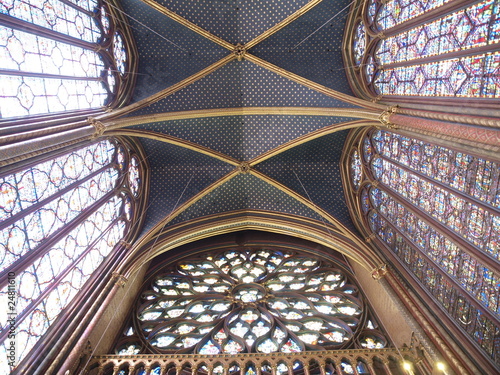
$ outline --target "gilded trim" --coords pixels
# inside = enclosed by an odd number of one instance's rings
[[[174,12],[159,4],[155,1],[151,0],[140,0],[154,9],[191,30],[192,31],[229,50],[234,50],[235,46],[232,44],[212,34],[204,29],[180,16]]]
[[[159,224],[153,229],[134,247],[137,258],[130,256],[128,269],[121,272],[128,278],[143,265],[162,253],[198,240],[219,235],[244,230],[259,230],[268,232],[288,235],[317,243],[339,252],[358,263],[369,272],[383,262],[370,248],[357,246],[336,232],[334,228],[330,228],[331,232],[327,232],[323,227],[317,225],[311,226],[312,220],[297,217],[300,223],[291,222],[288,215],[276,215],[272,218],[255,216],[258,211],[240,211],[238,216],[234,218],[235,212],[217,215],[217,220],[206,223],[207,218],[200,218],[195,226],[192,226],[192,222],[179,224],[165,232],[161,233],[162,239],[154,244],[154,248],[147,250],[147,242],[158,238],[153,234],[163,227]]]
[[[256,64],[269,70],[293,81],[325,95],[329,96],[347,103],[357,105],[367,109],[381,110],[382,111],[386,109],[385,105],[374,103],[345,94],[339,92],[309,80],[270,63],[255,56],[249,53],[246,54],[246,59]]]
[[[267,30],[246,44],[245,47],[247,50],[253,47],[290,24],[291,23],[312,9],[324,0],[310,0],[307,4],[283,20]]]
[[[295,147],[306,143],[314,139],[322,137],[329,134],[348,129],[375,126],[381,123],[362,120],[357,120],[338,124],[334,124],[317,130],[295,139],[276,148],[266,152],[255,158],[250,161],[250,165],[254,166],[264,161],[288,150]]]
[[[189,119],[195,119],[216,117],[237,116],[272,115],[313,116],[336,117],[351,117],[369,120],[378,120],[382,112],[369,109],[357,108],[298,107],[241,107],[239,108],[223,108],[173,112],[168,112],[109,120],[105,124],[108,130],[112,130],[130,126],[167,121],[171,121]]]
[[[117,136],[122,135],[126,136],[147,138],[171,144],[185,148],[214,158],[223,161],[236,167],[240,165],[240,161],[237,160],[218,152],[205,147],[180,138],[178,138],[165,134],[147,130],[133,129],[122,129],[120,130],[111,131],[106,133],[107,136]]]
[[[213,72],[235,59],[234,54],[230,54],[213,64],[189,77],[147,98],[146,98],[127,106],[96,117],[96,120],[103,121],[125,115],[134,111],[150,105],[163,99],[186,87]]]

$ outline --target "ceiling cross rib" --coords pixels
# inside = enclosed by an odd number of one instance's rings
[[[255,56],[247,52],[249,48],[254,46],[274,33],[281,29],[319,4],[323,0],[313,0],[287,18],[245,45],[237,44],[236,46],[214,35],[202,28],[187,20],[181,16],[152,0],[141,0],[147,5],[202,36],[226,48],[232,52],[229,55],[197,73],[149,97],[127,106],[96,117],[96,120],[102,121],[108,119],[116,118],[127,114],[150,105],[186,87],[227,64],[235,59],[239,61],[245,59],[279,75],[311,89],[333,98],[368,109],[379,110],[379,115],[386,109],[385,105],[373,103],[341,93],[278,67]]]
[[[239,44],[236,46],[231,43],[226,41],[179,15],[153,0],[140,0],[154,9],[189,29],[194,32],[231,51],[234,51]],[[244,50],[248,50],[282,29],[301,16],[322,2],[324,0],[310,0],[308,3],[289,16],[284,19],[255,38],[242,46]]]
[[[216,36],[179,15],[165,7],[152,0],[140,0],[154,9],[175,21],[179,23],[209,40],[231,51],[236,47],[233,44],[226,41],[221,38]]]
[[[198,144],[186,140],[162,133],[141,129],[118,129],[116,130],[112,130],[106,133],[107,136],[121,136],[140,137],[150,139],[175,145],[187,149],[209,156],[227,163],[236,167],[240,167],[241,162],[231,157]]]
[[[141,125],[152,123],[192,119],[196,119],[216,117],[239,116],[285,115],[300,116],[349,117],[368,120],[378,121],[380,117],[380,112],[374,110],[358,108],[326,107],[239,107],[235,108],[227,108],[207,109],[186,111],[157,113],[139,116],[127,117],[105,121],[106,129],[109,131],[130,126]]]
[[[197,81],[220,68],[236,58],[234,54],[229,54],[229,55],[200,71],[181,81],[153,95],[129,105],[99,116],[96,116],[95,120],[104,121],[126,115],[132,112],[148,106],[157,102],[167,97]]]

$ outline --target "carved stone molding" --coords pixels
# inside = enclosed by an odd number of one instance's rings
[[[201,366],[206,366],[207,375],[211,375],[216,366],[223,366],[225,375],[228,373],[228,369],[234,365],[239,366],[242,374],[249,364],[254,366],[259,374],[262,366],[266,363],[276,373],[279,364],[284,363],[291,370],[296,362],[300,362],[306,374],[311,369],[319,367],[323,374],[327,366],[332,366],[341,370],[341,363],[350,364],[354,369],[359,360],[363,361],[369,368],[371,373],[376,373],[373,364],[375,360],[386,364],[386,373],[389,375],[402,373],[401,363],[402,357],[415,359],[415,353],[411,348],[403,347],[404,348],[335,350],[315,351],[292,353],[248,353],[211,355],[191,354],[175,354],[153,355],[142,354],[136,355],[106,355],[93,357],[87,369],[87,374],[94,374],[96,369],[101,374],[110,374],[114,371],[122,369],[131,373],[135,370],[142,369],[152,369],[156,366],[160,368],[160,374],[165,374],[167,369],[175,369],[177,374],[182,374],[184,370],[190,369],[194,375]]]
[[[242,162],[238,167],[239,173],[244,174],[249,173],[251,168],[249,163],[247,162]]]
[[[375,280],[379,280],[387,274],[387,264],[381,264],[371,272],[372,278]]]
[[[116,284],[121,287],[125,287],[123,286],[127,283],[128,279],[124,276],[116,272],[113,272],[112,274],[112,278],[114,279]]]
[[[99,121],[92,117],[89,117],[87,120],[89,124],[93,126],[95,130],[94,135],[93,133],[92,138],[97,138],[103,135],[106,129],[106,126],[100,121]]]
[[[238,61],[242,61],[245,57],[246,53],[246,49],[245,46],[239,43],[234,47],[233,53],[236,57]]]
[[[391,106],[389,107],[380,114],[379,119],[379,120],[382,124],[384,126],[391,129],[396,129],[397,127],[395,124],[390,121],[390,117],[398,111],[398,107],[396,104],[395,106]]]

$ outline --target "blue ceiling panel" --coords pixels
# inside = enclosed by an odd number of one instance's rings
[[[233,170],[235,167],[221,161],[185,148],[150,139],[140,138],[141,142],[147,155],[151,170],[151,186],[149,203],[143,233],[147,232],[162,219],[169,216],[175,209],[207,187]]]
[[[235,116],[203,118],[160,122],[134,126],[134,128],[151,130],[156,132],[163,133],[201,145],[229,156],[241,161],[248,161],[262,154],[294,139],[330,125],[351,120],[345,117],[335,117],[268,115],[266,116]]]
[[[347,81],[342,54],[342,44],[345,21],[350,10],[349,0],[325,0],[311,10],[293,22],[289,25],[252,48],[249,52],[267,61],[303,77],[338,91],[352,95],[350,87]]]
[[[235,61],[231,62],[212,73],[181,90],[147,107],[136,111],[131,115],[142,115],[165,112],[223,108],[267,106],[336,107],[351,108],[355,106],[320,93],[288,79],[248,61]]]
[[[337,219],[351,230],[355,230],[349,215],[342,184],[339,162],[342,154],[345,139],[349,130],[345,130],[321,137],[286,151],[257,165],[256,169],[305,197]]]
[[[136,87],[132,102],[148,97],[194,74],[219,60],[230,53],[228,50],[214,43],[174,21],[150,7],[140,0],[123,0],[121,3],[125,13],[132,16],[129,21],[138,50],[139,64]]]
[[[173,220],[172,225],[178,223],[209,215],[240,210],[262,210],[294,215],[301,216],[321,221],[321,217],[315,212],[308,207],[277,188],[250,174],[239,174],[210,193]]]
[[[309,0],[198,0],[194,1],[176,0],[157,0],[158,3],[173,11],[186,19],[228,42],[235,44],[239,43],[244,44],[261,34],[305,5]]]

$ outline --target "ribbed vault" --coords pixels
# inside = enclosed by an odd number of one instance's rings
[[[178,227],[201,219],[234,212],[299,217],[319,223],[327,234],[332,230],[354,238],[354,229],[346,207],[339,165],[347,129],[371,124],[385,107],[354,98],[348,85],[341,56],[341,41],[349,2],[329,0],[249,1],[197,1],[188,5],[182,1],[124,0],[123,7],[128,16],[138,45],[139,65],[137,86],[131,105],[106,115],[108,134],[138,137],[145,148],[152,174],[150,202],[143,233],[147,242],[157,232],[166,233]]]

